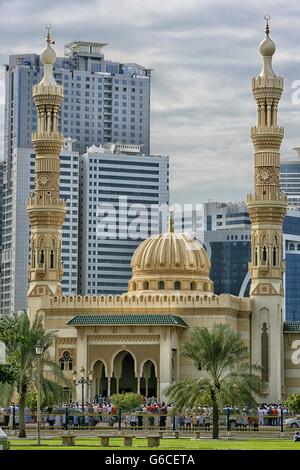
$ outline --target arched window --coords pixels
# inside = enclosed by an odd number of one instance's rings
[[[45,257],[44,256],[44,250],[42,249],[40,253],[40,264],[44,264]]]
[[[136,290],[136,282],[134,281],[132,281],[131,286],[131,290],[134,291]]]
[[[190,290],[196,290],[196,284],[193,280],[190,284]]]
[[[277,264],[277,250],[275,246],[273,249],[273,266],[276,266]]]
[[[256,247],[255,249],[254,256],[254,265],[257,266],[258,257],[257,254],[258,256],[258,251]]]
[[[292,242],[289,246],[289,250],[292,251],[296,250],[295,249],[295,246]]]
[[[50,268],[54,268],[54,252],[52,249],[50,252]]]
[[[149,290],[149,282],[148,281],[144,281],[143,284],[143,289],[145,290]]]
[[[181,282],[177,280],[177,281],[174,282],[174,290],[181,290]]]
[[[63,355],[62,356],[59,360],[60,368],[62,370],[72,370],[73,368],[73,361],[69,351],[64,351]]]
[[[267,262],[267,250],[265,246],[263,247],[262,256],[262,264],[266,264]]]
[[[203,291],[206,291],[204,292],[208,291],[208,284],[206,281],[203,286]]]
[[[300,251],[300,244],[298,244],[297,247],[297,251]]]
[[[161,281],[159,281],[158,285],[158,289],[160,290],[164,290],[165,288],[165,283],[162,279]]]
[[[267,323],[263,323],[262,327],[261,340],[261,358],[262,376],[262,380],[268,382],[269,378],[269,357],[268,330]]]
[[[35,268],[35,251],[32,251],[32,268]]]

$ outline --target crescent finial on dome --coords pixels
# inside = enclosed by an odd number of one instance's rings
[[[39,57],[44,65],[44,75],[42,80],[39,84],[48,86],[50,85],[57,86],[56,82],[53,75],[53,66],[56,60],[56,54],[54,50],[50,45],[56,43],[52,39],[50,33],[51,27],[50,23],[46,25],[47,33],[46,41],[47,45]]]
[[[169,233],[174,233],[174,215],[171,213],[169,217]]]
[[[262,70],[260,74],[261,77],[277,77],[272,68],[272,56],[274,55],[276,48],[275,44],[271,38],[269,37],[270,31],[269,25],[270,15],[265,15],[264,17],[266,21],[265,36],[264,40],[260,43],[259,50],[263,58],[263,66]]]

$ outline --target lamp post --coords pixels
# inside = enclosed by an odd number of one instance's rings
[[[40,439],[41,419],[41,362],[40,360],[43,353],[44,347],[39,344],[36,345],[35,350],[37,357],[37,444],[39,447],[40,443]]]
[[[87,380],[85,377],[85,370],[83,366],[82,367],[80,371],[80,378],[77,382],[77,372],[75,369],[72,374],[73,376],[73,382],[75,386],[80,385],[81,385],[82,389],[82,413],[84,413],[84,385],[91,386],[92,381],[93,377],[93,372],[90,370],[87,375]]]

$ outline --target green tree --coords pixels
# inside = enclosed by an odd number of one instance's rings
[[[142,396],[140,394],[136,393],[128,392],[129,393],[115,394],[111,397],[112,404],[113,403],[117,408],[118,413],[119,429],[121,429],[121,425],[122,413],[127,411],[128,412],[140,407],[141,405]]]
[[[254,396],[262,392],[264,384],[261,379],[261,371],[259,367],[250,364],[250,359],[248,350],[238,334],[227,325],[223,324],[215,324],[211,330],[197,327],[192,332],[191,339],[182,346],[182,354],[197,364],[200,363],[205,372],[196,378],[186,378],[175,383],[167,388],[167,397],[175,404],[175,411],[181,411],[187,408],[193,408],[205,405],[212,407],[213,423],[213,438],[217,439],[219,435],[219,409],[225,406],[258,406]]]
[[[111,398],[112,403],[122,412],[131,411],[141,406],[141,402],[142,398],[140,394],[136,393],[129,392],[129,393],[118,394],[114,394]]]
[[[288,410],[293,413],[296,414],[300,413],[300,393],[293,393],[288,396],[285,402],[285,404]]]
[[[14,368],[14,390],[18,391],[19,401],[19,437],[26,437],[25,426],[25,407],[30,399],[30,394],[36,385],[37,381],[37,358],[35,347],[39,344],[43,346],[44,350],[41,360],[41,386],[43,395],[60,402],[63,392],[63,387],[65,381],[58,365],[49,360],[49,355],[48,350],[53,342],[55,336],[55,332],[45,332],[41,317],[36,316],[31,324],[26,313],[22,313],[20,316],[2,317],[0,320],[0,339],[5,343],[7,355],[6,361]]]
[[[15,373],[13,366],[10,364],[0,364],[0,383],[4,383],[11,384],[14,382],[14,371]]]

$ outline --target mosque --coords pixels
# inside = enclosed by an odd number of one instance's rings
[[[168,232],[145,239],[136,250],[131,260],[132,276],[125,294],[113,296],[63,296],[61,286],[63,271],[61,260],[61,233],[67,207],[65,201],[59,198],[60,152],[64,137],[58,130],[58,117],[63,98],[63,88],[55,82],[52,71],[56,58],[49,32],[47,36],[47,45],[41,56],[44,67],[44,75],[40,83],[33,86],[33,96],[38,116],[37,130],[31,138],[36,153],[35,170],[35,189],[28,202],[28,213],[31,229],[31,259],[29,267],[28,311],[31,319],[37,314],[42,316],[45,329],[58,331],[50,352],[51,358],[60,365],[71,385],[75,374],[90,375],[91,385],[84,390],[86,400],[96,395],[109,396],[120,391],[132,391],[164,399],[166,386],[181,378],[205,374],[200,364],[194,364],[180,354],[180,345],[189,338],[193,327],[211,327],[217,323],[226,323],[239,333],[249,349],[252,363],[262,365],[262,375],[266,383],[264,402],[281,402],[289,393],[300,392],[300,323],[283,321],[284,292],[283,287],[284,264],[282,227],[287,205],[287,198],[280,190],[279,180],[280,158],[280,146],[285,131],[277,123],[278,105],[283,89],[283,79],[275,74],[272,67],[272,59],[276,46],[270,37],[268,21],[265,36],[259,47],[263,60],[262,72],[252,80],[252,88],[257,107],[257,126],[250,128],[254,149],[254,192],[248,196],[248,208],[252,224],[252,259],[249,265],[251,280],[250,297],[238,297],[227,294],[215,295],[213,283],[210,279],[210,260],[202,244],[185,234],[174,233],[171,225]]]

